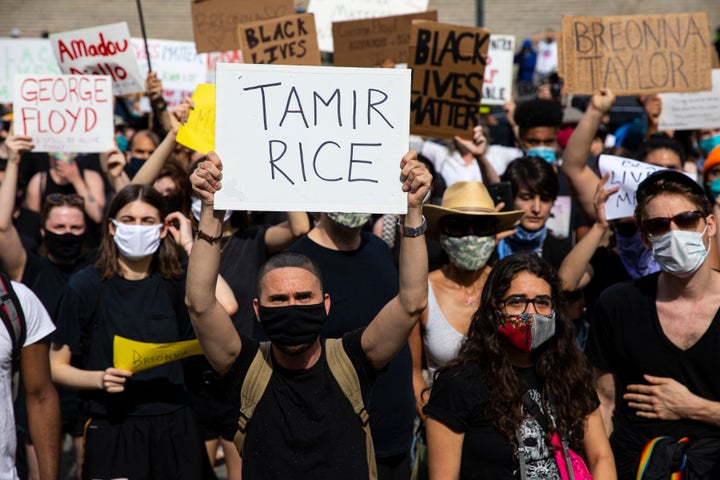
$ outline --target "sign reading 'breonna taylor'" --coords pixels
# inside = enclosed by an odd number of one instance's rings
[[[405,69],[381,69],[275,65],[219,64],[217,70],[215,149],[223,162],[223,188],[215,197],[215,207],[219,209],[285,211],[405,213],[406,197],[401,190],[399,180],[399,162],[408,149],[409,127],[410,71]]]

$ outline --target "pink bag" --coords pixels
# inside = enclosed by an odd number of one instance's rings
[[[555,446],[555,458],[560,475],[561,480],[568,480],[572,479],[577,480],[592,480],[592,477],[586,464],[582,457],[573,451],[568,446],[567,451],[561,443],[558,435],[556,432],[552,438],[551,443],[554,448]],[[565,450],[568,454],[572,470],[572,476],[569,475],[567,469],[568,462],[565,456]]]

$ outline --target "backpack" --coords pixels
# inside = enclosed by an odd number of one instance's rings
[[[355,369],[342,344],[342,339],[326,339],[325,344],[325,351],[327,362],[333,376],[343,392],[359,419],[365,434],[369,480],[377,480],[377,468],[373,444],[369,424],[369,415],[364,404],[359,380]],[[247,373],[241,389],[241,405],[238,422],[238,428],[233,441],[241,456],[247,429],[247,425],[252,418],[255,409],[266,389],[273,372],[271,356],[270,342],[261,342]]]
[[[19,302],[18,298],[13,289],[9,277],[4,273],[0,272],[0,316],[4,325],[7,329],[12,343],[12,355],[11,359],[13,394],[13,402],[16,398],[18,393],[18,387],[20,364],[20,357],[21,351],[26,339],[26,324],[24,314]]]

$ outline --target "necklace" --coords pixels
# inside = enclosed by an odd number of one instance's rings
[[[470,307],[474,305],[476,303],[476,299],[474,297],[470,296],[468,296],[465,301],[465,305],[466,307]]]

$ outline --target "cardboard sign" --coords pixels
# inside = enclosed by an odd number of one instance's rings
[[[490,35],[489,31],[481,28],[450,25],[434,22],[420,22],[416,21],[412,23],[410,55],[408,66],[413,70],[412,82],[411,125],[411,132],[417,135],[433,137],[451,138],[457,134],[472,139],[472,130],[479,122],[479,114]]]
[[[32,39],[0,38],[0,103],[11,103],[13,98],[13,77],[17,74],[56,75],[61,73],[56,60],[52,52],[52,47],[50,41],[46,39]]]
[[[639,184],[651,174],[664,168],[635,160],[609,155],[601,155],[597,163],[602,177],[609,171],[611,176],[605,186],[606,189],[620,187],[619,191],[609,196],[605,204],[607,220],[633,216],[636,204],[635,193]]]
[[[129,33],[127,23],[123,22],[114,24],[66,32],[50,35],[54,53],[62,72],[67,74],[84,75],[107,75],[111,77],[114,95],[122,95],[144,92],[145,79],[141,74],[136,60]]]
[[[482,104],[487,105],[501,105],[508,101],[512,98],[513,75],[514,71],[515,37],[511,35],[502,35],[490,34],[490,43],[487,56],[487,64],[484,74],[484,80],[482,98]]]
[[[191,149],[205,154],[214,149],[215,121],[215,106],[216,86],[212,84],[200,84],[192,96],[193,104],[193,108],[190,112],[187,122],[179,128],[176,140],[179,143]]]
[[[314,17],[312,14],[301,14],[276,18],[240,25],[237,30],[244,59],[249,63],[260,64],[313,65],[321,65],[320,52],[318,46]]]
[[[712,69],[712,92],[661,94],[662,106],[662,111],[659,121],[659,130],[688,130],[704,128],[714,128],[720,126],[720,69]]]
[[[251,0],[196,0],[191,3],[193,22],[193,31],[197,52],[217,52],[241,49],[237,34],[238,25],[288,15],[295,13],[293,0],[265,0],[261,1]]]
[[[33,136],[36,152],[102,152],[114,147],[113,99],[110,76],[55,75],[51,76],[15,75],[13,104],[14,128],[16,134]]]
[[[136,373],[191,356],[202,355],[202,350],[197,339],[191,340],[167,343],[153,343],[136,341],[115,335],[113,341],[113,364],[114,368],[126,370]]]
[[[633,95],[647,93],[705,91],[711,90],[711,52],[712,44],[707,13],[674,13],[662,15],[642,15],[599,17],[586,17],[564,16],[562,20],[563,38],[563,54],[565,86],[568,93],[579,94],[592,94],[601,88],[608,88],[618,95]]]
[[[399,162],[408,149],[410,71],[406,69],[384,69],[238,64],[219,64],[217,72],[215,148],[223,162],[223,187],[215,196],[215,208],[239,210],[396,213],[406,212],[406,197],[399,182]]]
[[[152,39],[148,39],[148,46],[152,68],[162,82],[163,86],[163,97],[171,108],[177,105],[186,97],[192,96],[196,86],[206,81],[207,75],[206,59],[204,55],[195,53],[195,43],[191,42]],[[132,38],[132,44],[142,77],[147,77],[148,69],[147,56],[142,38]]]
[[[408,64],[408,48],[410,44],[410,29],[413,20],[422,20],[437,21],[437,10],[420,13],[376,18],[336,22],[332,23],[333,41],[334,45],[333,62],[335,66],[377,67],[385,60],[390,59],[397,64],[401,63]]]
[[[318,32],[320,51],[333,52],[333,29],[332,24],[339,21],[364,19],[423,12],[427,10],[429,0],[407,0],[399,1],[377,0],[310,0],[308,6],[308,12],[314,13]]]

